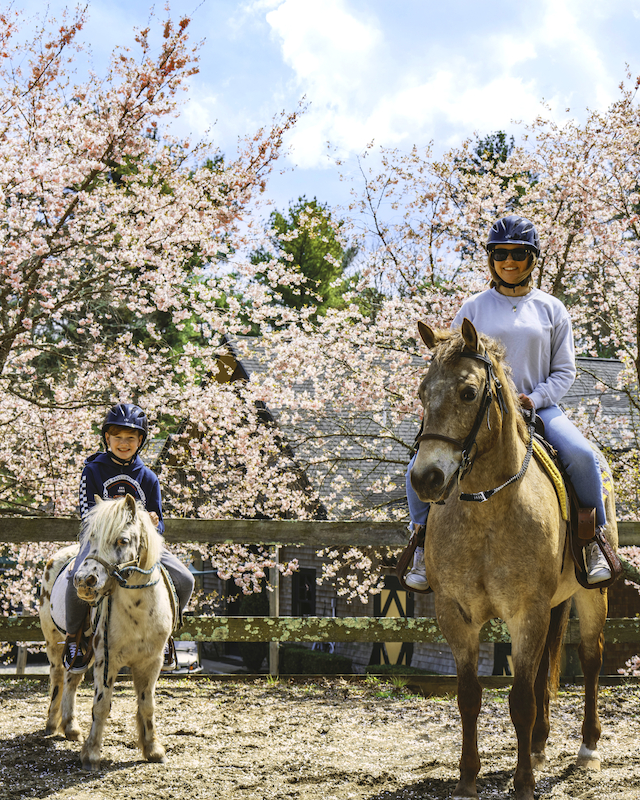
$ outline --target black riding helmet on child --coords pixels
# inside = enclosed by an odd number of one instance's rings
[[[120,403],[113,407],[108,411],[102,424],[101,432],[104,445],[106,450],[110,450],[105,436],[111,426],[134,429],[141,433],[142,438],[136,454],[144,447],[148,434],[148,421],[145,412],[138,406],[134,404]],[[123,460],[110,451],[110,456],[121,463],[128,463],[129,459]]]
[[[537,231],[532,222],[523,217],[515,215],[510,215],[495,222],[489,232],[485,248],[488,255],[488,261],[493,281],[491,285],[501,285],[511,288],[525,285],[531,281],[531,274],[536,265],[540,251],[540,243]],[[509,283],[499,276],[494,267],[495,251],[498,245],[522,245],[529,257],[529,264],[518,283]],[[511,252],[517,254],[517,249]]]

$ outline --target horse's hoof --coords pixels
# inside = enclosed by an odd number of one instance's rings
[[[96,762],[86,761],[82,761],[82,770],[89,772],[100,772],[100,761]]]
[[[544,752],[539,752],[537,753],[531,753],[531,759],[532,769],[540,770],[543,769],[546,764],[546,756]]]
[[[595,771],[601,771],[601,759],[598,751],[588,749],[583,743],[579,751],[576,762],[576,766]]]

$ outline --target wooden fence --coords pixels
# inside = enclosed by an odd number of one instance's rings
[[[177,638],[190,641],[275,642],[444,642],[435,618],[311,617],[282,617],[272,611],[271,617],[188,617]],[[406,544],[408,534],[404,526],[397,523],[227,520],[167,519],[165,537],[168,542],[230,543],[259,544],[267,546],[290,545],[305,545],[318,548],[342,546],[371,547],[401,547]],[[0,543],[47,542],[73,542],[78,529],[78,520],[63,518],[7,518],[0,518]],[[0,642],[35,642],[43,640],[38,617],[0,617]],[[638,642],[640,651],[640,618],[607,619],[605,634],[608,643]],[[492,620],[482,629],[481,640],[487,642],[509,642],[510,638],[505,625],[499,620]],[[620,545],[640,545],[640,523],[619,523]],[[578,619],[571,619],[565,641],[568,645],[579,643]]]

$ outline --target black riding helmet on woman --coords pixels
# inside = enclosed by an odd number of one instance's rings
[[[535,227],[528,219],[515,215],[510,215],[495,222],[489,232],[485,246],[488,256],[488,261],[492,279],[492,286],[502,286],[515,292],[517,288],[531,283],[533,270],[537,263],[540,252],[540,241]],[[516,263],[526,262],[519,271],[517,282],[509,282],[501,266],[509,257]],[[510,250],[502,249],[499,245],[510,245]],[[514,244],[523,246],[514,248]]]

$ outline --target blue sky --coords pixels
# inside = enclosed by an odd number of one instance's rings
[[[252,132],[282,110],[293,110],[304,96],[309,108],[288,141],[292,152],[281,164],[289,170],[272,180],[270,193],[280,209],[303,193],[335,206],[348,200],[348,183],[341,182],[326,149],[328,145],[345,160],[347,171],[357,176],[359,155],[368,142],[404,149],[433,142],[437,153],[476,133],[483,135],[502,129],[518,134],[516,120],[527,123],[542,111],[560,122],[571,116],[583,121],[587,109],[604,109],[616,98],[628,64],[633,76],[640,75],[640,0],[532,0],[526,3],[485,0],[197,0],[173,0],[171,9],[173,16],[189,15],[193,40],[202,40],[200,74],[193,78],[189,97],[176,124],[177,133],[211,137],[225,154],[232,155],[238,136]],[[114,46],[131,44],[133,27],[146,27],[151,3],[143,0],[88,0],[88,22],[84,34],[95,70],[103,73]],[[46,8],[55,17],[66,4],[57,0],[17,0],[12,5],[34,18]],[[164,18],[163,2],[155,4],[157,17]]]

